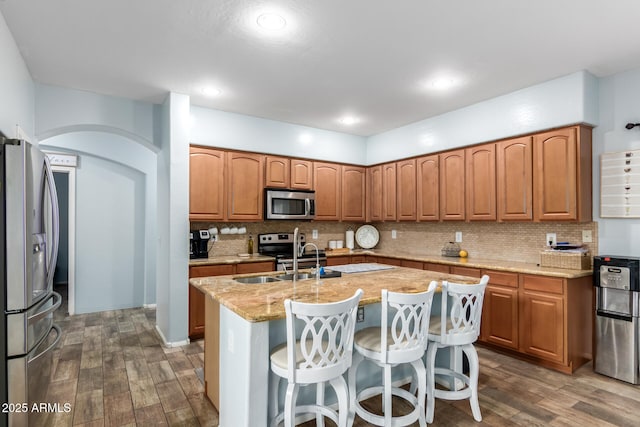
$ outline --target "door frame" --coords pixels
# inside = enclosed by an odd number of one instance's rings
[[[53,165],[50,167],[54,173],[64,173],[68,174],[68,311],[69,315],[75,315],[75,246],[76,224],[76,167]]]

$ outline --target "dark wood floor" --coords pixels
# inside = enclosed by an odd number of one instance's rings
[[[203,365],[203,341],[177,348],[164,348],[155,330],[155,311],[151,309],[128,309],[68,317],[59,309],[55,320],[63,329],[62,341],[54,355],[54,372],[49,394],[50,402],[71,403],[72,407],[69,413],[56,413],[52,426],[199,426],[218,426],[218,417],[215,409],[204,396],[202,383],[198,376]],[[478,347],[480,359],[479,397],[483,418],[482,426],[640,426],[640,386],[634,386],[593,373],[591,364],[586,365],[570,376],[543,368]],[[479,424],[474,421],[467,401],[451,402],[436,400],[434,426],[474,426]],[[372,411],[379,407],[379,398],[370,401]],[[361,419],[356,419],[355,426],[367,426]],[[304,426],[314,426],[313,421]],[[396,409],[402,410],[399,402]]]

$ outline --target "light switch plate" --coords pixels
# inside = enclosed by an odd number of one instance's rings
[[[462,242],[462,232],[458,231],[456,232],[455,233],[455,242],[460,243]]]
[[[592,231],[590,230],[582,230],[582,242],[585,243],[592,243],[593,241]]]
[[[318,230],[314,230],[316,229],[312,230],[312,238],[314,239],[318,239]]]

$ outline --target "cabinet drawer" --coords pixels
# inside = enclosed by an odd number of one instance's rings
[[[253,263],[240,263],[236,265],[236,273],[240,274],[263,272],[274,271],[274,262],[255,262]]]
[[[418,269],[422,270],[423,268],[423,263],[419,261],[407,260],[402,260],[402,267],[405,267]]]
[[[468,267],[452,266],[450,268],[450,273],[453,274],[466,276],[479,278],[482,276],[481,271],[480,269]]]
[[[485,274],[489,276],[489,283],[495,285],[505,286],[514,288],[518,287],[518,273],[513,273],[491,270],[483,270],[481,274]]]
[[[366,256],[362,255],[358,255],[356,256],[351,256],[351,263],[365,263],[366,261]]]
[[[425,270],[434,271],[444,273],[450,273],[450,268],[448,265],[435,263],[425,262],[423,268]]]
[[[536,291],[550,293],[559,294],[563,294],[563,285],[564,279],[560,278],[546,277],[542,276],[528,275],[521,275],[521,281],[522,287],[526,290]]]
[[[227,264],[225,265],[217,265],[195,266],[189,268],[189,278],[214,276],[234,274],[234,264]]]
[[[377,257],[377,262],[383,264],[398,266],[402,266],[402,260],[394,258],[382,257]]]

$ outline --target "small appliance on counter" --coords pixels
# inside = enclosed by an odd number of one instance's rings
[[[596,293],[594,371],[633,384],[640,384],[640,258],[605,256],[594,256],[593,281]]]
[[[209,230],[203,229],[202,230],[192,231],[190,234],[190,258],[193,259],[208,258],[208,242],[210,238]]]

